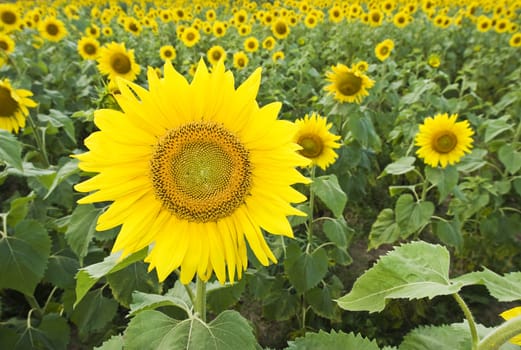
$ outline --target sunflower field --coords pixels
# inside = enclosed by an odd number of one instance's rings
[[[176,0],[0,0],[0,349],[105,349],[178,349],[243,350],[247,349],[464,350],[519,349],[521,344],[521,0],[276,0],[272,1]]]

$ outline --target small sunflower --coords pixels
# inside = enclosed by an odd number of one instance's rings
[[[15,43],[13,39],[8,35],[4,33],[0,33],[0,57],[7,55],[13,52],[14,52],[15,47]]]
[[[6,130],[9,132],[18,132],[19,129],[24,127],[26,118],[29,113],[28,109],[36,106],[37,104],[28,97],[32,96],[32,91],[21,89],[14,89],[11,85],[9,79],[5,79],[0,81],[0,129]]]
[[[276,41],[272,36],[269,36],[265,38],[262,43],[262,47],[267,50],[270,51],[274,48]]]
[[[181,34],[181,39],[183,43],[186,47],[192,47],[198,43],[200,39],[200,32],[196,29],[192,27],[186,27]]]
[[[101,31],[103,35],[103,36],[108,37],[112,36],[113,32],[112,28],[108,26],[104,27],[103,27]]]
[[[100,43],[93,37],[86,36],[81,38],[78,42],[77,47],[78,52],[83,59],[88,60],[94,60],[97,58],[99,51]]]
[[[341,7],[338,5],[334,5],[328,10],[329,20],[333,23],[338,23],[342,21],[344,17],[343,11]]]
[[[127,50],[124,43],[119,43],[113,42],[101,48],[97,61],[98,61],[98,68],[101,73],[108,76],[112,80],[116,77],[121,77],[130,81],[134,80],[140,72],[140,66],[135,61],[133,50]]]
[[[12,31],[18,29],[19,25],[21,21],[19,14],[18,8],[15,4],[5,3],[0,3],[0,31],[7,32],[7,33]]]
[[[132,17],[127,17],[125,20],[124,27],[126,32],[130,33],[136,36],[139,36],[142,31],[142,26],[139,21]]]
[[[374,85],[374,81],[364,74],[354,69],[352,69],[343,64],[337,64],[336,66],[332,66],[332,71],[327,72],[326,75],[327,81],[331,82],[331,84],[323,88],[331,94],[334,94],[334,99],[340,102],[347,102],[352,103],[354,102],[360,104],[363,98],[364,97],[369,95],[367,89],[369,89]]]
[[[244,48],[246,52],[255,52],[258,50],[259,44],[258,39],[254,37],[248,37],[244,42]]]
[[[304,20],[304,23],[306,27],[310,29],[315,28],[318,23],[318,19],[314,14],[310,13],[308,14],[307,14]]]
[[[78,155],[80,169],[99,174],[75,186],[76,191],[91,193],[77,202],[88,203],[112,201],[108,209],[98,218],[97,229],[104,230],[122,225],[112,250],[126,256],[149,246],[147,261],[151,270],[156,269],[160,282],[180,267],[180,282],[188,285],[196,275],[205,282],[214,274],[221,283],[241,278],[248,264],[247,243],[261,264],[278,261],[266,243],[262,230],[273,234],[293,237],[292,229],[287,219],[288,215],[305,215],[290,204],[305,201],[305,196],[291,187],[295,183],[310,183],[296,168],[308,165],[310,161],[298,153],[299,146],[292,141],[296,126],[291,122],[277,119],[281,104],[274,103],[259,107],[256,98],[261,80],[261,68],[257,70],[235,90],[233,76],[220,61],[210,73],[201,59],[191,84],[166,61],[164,68],[164,78],[159,79],[151,69],[148,74],[148,90],[122,79],[117,80],[122,94],[115,96],[122,111],[104,109],[95,112],[94,123],[101,129],[85,139],[89,152]]]
[[[63,39],[68,34],[65,26],[63,22],[56,18],[52,17],[48,17],[40,22],[39,27],[39,31],[41,36],[46,39],[50,41],[57,42]]]
[[[521,307],[515,307],[501,313],[500,316],[505,320],[509,320],[513,318],[517,317],[521,315]],[[521,334],[518,335],[510,339],[510,343],[517,345],[521,345]]]
[[[369,65],[367,61],[364,60],[356,62],[353,66],[353,69],[359,72],[359,73],[363,73],[367,71],[369,67]]]
[[[210,63],[214,66],[222,59],[224,61],[226,58],[226,52],[222,46],[216,45],[210,48],[207,52],[207,57]]]
[[[375,50],[375,54],[377,58],[381,61],[384,61],[390,56],[391,52],[394,48],[394,41],[390,39],[387,39],[383,41],[376,45]]]
[[[521,32],[517,32],[519,33],[514,33],[509,40],[509,45],[512,47],[520,47],[521,45]]]
[[[310,165],[315,165],[324,170],[330,165],[334,163],[338,156],[334,150],[342,146],[337,142],[341,137],[334,134],[329,131],[332,125],[331,123],[327,123],[327,119],[313,112],[311,116],[306,115],[301,119],[297,119],[295,123],[297,130],[293,140],[303,148],[298,152],[312,161]]]
[[[402,28],[406,27],[409,23],[411,18],[409,14],[403,11],[399,11],[401,12],[398,12],[394,15],[393,20],[394,25],[398,28]]]
[[[284,39],[289,35],[290,31],[290,29],[286,21],[282,18],[279,18],[273,22],[271,26],[271,30],[274,36],[278,39]]]
[[[435,53],[434,53],[430,55],[429,56],[427,61],[430,66],[434,68],[438,68],[439,67],[441,63],[441,59],[439,55]]]
[[[486,32],[491,29],[492,25],[492,21],[487,17],[483,15],[480,15],[478,18],[476,26],[477,26],[477,30],[481,32]]]
[[[368,18],[369,22],[370,25],[375,27],[381,25],[383,21],[383,14],[377,9],[371,9],[368,14]]]
[[[101,31],[99,27],[95,24],[91,24],[90,26],[85,29],[85,34],[88,36],[95,38],[99,38]]]
[[[212,31],[214,36],[218,38],[221,37],[223,37],[226,33],[227,28],[226,27],[224,23],[220,21],[215,21],[212,26]]]
[[[161,47],[159,53],[160,54],[160,58],[164,61],[170,61],[176,58],[177,53],[176,52],[175,48],[171,45],[165,45]]]
[[[416,152],[419,157],[424,159],[424,162],[432,167],[436,167],[439,163],[443,169],[449,164],[453,164],[458,163],[465,153],[469,153],[472,147],[472,138],[473,132],[469,125],[468,121],[456,122],[458,115],[456,114],[449,115],[445,113],[426,118],[423,124],[419,126],[419,131],[415,138],[415,144],[420,147]]]
[[[284,60],[285,56],[284,52],[282,51],[277,51],[272,54],[272,60],[274,63],[278,63],[280,61]]]
[[[250,34],[252,30],[251,26],[247,24],[239,24],[237,30],[238,28],[238,31],[241,36],[245,36]]]
[[[233,54],[233,63],[234,67],[238,69],[242,69],[246,67],[248,65],[249,61],[249,59],[247,55],[243,51],[239,51]]]

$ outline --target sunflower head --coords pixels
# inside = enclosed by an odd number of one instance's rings
[[[311,160],[311,165],[315,165],[324,170],[335,161],[338,156],[334,150],[340,147],[340,143],[335,142],[340,139],[340,136],[334,134],[329,131],[332,125],[331,123],[327,123],[327,119],[313,112],[311,116],[306,115],[301,119],[297,119],[295,122],[297,130],[293,140],[303,148],[298,152],[305,157]]]
[[[246,67],[248,65],[249,61],[249,59],[245,52],[241,51],[237,51],[239,52],[234,53],[233,58],[233,63],[234,67],[238,69],[242,69]]]
[[[214,66],[221,60],[225,61],[226,57],[226,52],[222,46],[216,45],[210,48],[207,53],[207,57],[209,62]]]
[[[438,68],[439,67],[441,63],[441,59],[439,55],[435,53],[431,54],[430,54],[427,61],[430,66],[434,68]]]
[[[458,115],[456,114],[449,115],[445,113],[426,118],[423,124],[419,126],[419,131],[415,138],[415,144],[420,148],[415,152],[420,158],[424,159],[424,162],[432,167],[437,167],[439,165],[443,168],[450,164],[454,164],[459,162],[465,153],[470,153],[473,141],[472,137],[473,133],[468,121],[456,122]]]
[[[21,21],[19,14],[19,10],[17,5],[8,3],[0,3],[0,31],[3,29],[4,32],[9,32],[18,29],[19,25]]]
[[[271,30],[274,36],[278,39],[282,39],[286,38],[289,34],[290,33],[290,29],[288,25],[284,19],[282,18],[278,18],[277,20],[273,22],[271,26]]]
[[[305,200],[304,196],[292,188],[293,184],[310,182],[295,168],[308,165],[309,160],[298,153],[300,147],[294,142],[295,126],[292,122],[276,119],[282,104],[274,103],[259,107],[256,97],[261,81],[260,67],[236,90],[232,73],[225,70],[222,60],[210,72],[201,59],[191,84],[167,61],[164,66],[164,76],[160,79],[151,68],[148,72],[148,90],[123,79],[117,80],[121,94],[114,95],[122,111],[102,110],[96,112],[94,122],[100,130],[89,136],[85,142],[90,151],[76,156],[81,169],[99,174],[75,186],[79,192],[92,192],[78,203],[113,202],[98,219],[97,229],[102,230],[122,225],[113,249],[125,256],[149,246],[149,253],[145,260],[149,264],[149,270],[156,269],[161,282],[174,270],[180,268],[180,282],[188,284],[196,273],[204,282],[214,274],[221,283],[241,277],[248,264],[247,245],[263,265],[277,260],[267,244],[261,231],[293,237],[292,229],[287,219],[288,215],[305,215],[291,205]]]
[[[18,132],[19,129],[25,127],[25,120],[28,114],[29,114],[28,107],[35,107],[36,103],[28,97],[32,96],[32,92],[24,89],[14,89],[11,85],[9,79],[0,80],[0,129],[6,130],[9,132]]]
[[[259,44],[258,39],[252,36],[253,37],[248,37],[244,42],[244,48],[246,52],[255,52],[258,50]]]
[[[390,56],[391,52],[394,48],[394,41],[390,39],[387,39],[377,44],[375,48],[375,54],[377,58],[381,61],[385,60]]]
[[[363,97],[370,95],[366,89],[370,89],[374,84],[373,80],[363,73],[355,69],[350,68],[343,64],[338,64],[332,67],[332,71],[327,72],[326,75],[327,81],[331,82],[331,84],[326,86],[325,90],[334,95],[334,99],[340,102],[361,103]]]
[[[39,27],[39,31],[41,36],[46,39],[50,41],[57,42],[63,39],[68,33],[66,29],[65,24],[60,20],[53,17],[49,17],[40,22]]]
[[[98,61],[98,68],[101,73],[108,76],[111,81],[117,77],[121,77],[128,80],[133,81],[140,72],[140,66],[135,62],[133,50],[127,50],[124,43],[120,43],[112,42],[101,48],[97,61]]]
[[[99,43],[95,38],[87,36],[81,38],[78,42],[77,47],[78,52],[83,59],[88,60],[93,60],[97,58],[99,51],[100,44]]]
[[[165,45],[161,47],[160,50],[159,55],[160,53],[160,58],[164,61],[170,61],[176,58],[177,53],[176,52],[175,48],[171,45]]]
[[[198,30],[193,27],[187,27],[182,31],[181,35],[181,39],[183,43],[186,47],[192,47],[198,43],[200,39],[200,34],[199,30]]]
[[[278,63],[280,61],[284,60],[285,56],[284,52],[282,51],[277,51],[273,53],[272,58],[273,63]]]
[[[514,33],[509,40],[509,45],[512,47],[521,47],[521,32],[516,32],[518,33]]]
[[[509,320],[513,318],[515,318],[521,315],[521,307],[518,306],[505,311],[500,314],[501,317],[505,320]],[[510,339],[510,343],[517,345],[521,345],[521,334],[518,335]]]
[[[15,43],[13,39],[11,39],[11,37],[6,34],[2,33],[0,33],[0,57],[4,56],[2,55],[7,55],[13,52],[15,48]]]
[[[267,50],[270,51],[273,49],[276,43],[276,39],[271,36],[269,36],[265,38],[262,43],[262,47]]]

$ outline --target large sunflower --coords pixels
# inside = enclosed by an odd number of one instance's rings
[[[60,20],[54,17],[48,17],[39,23],[39,31],[41,36],[46,39],[50,41],[57,42],[63,39],[68,33],[64,23]]]
[[[460,161],[464,154],[470,152],[473,140],[472,138],[473,132],[469,125],[468,121],[456,122],[458,115],[456,114],[449,115],[445,113],[443,114],[438,114],[433,117],[429,117],[425,119],[423,124],[419,126],[419,132],[415,138],[415,144],[420,147],[416,152],[419,157],[424,159],[424,162],[432,167],[436,167],[439,163],[443,169],[449,164],[454,164]]]
[[[373,80],[363,73],[355,69],[352,69],[343,64],[337,64],[336,66],[332,66],[332,71],[326,72],[326,78],[331,84],[325,87],[325,90],[334,95],[334,99],[340,102],[361,103],[363,97],[369,95],[367,89],[371,88],[374,84]]]
[[[28,114],[29,114],[28,107],[35,107],[36,103],[28,97],[32,96],[32,92],[24,89],[14,89],[11,85],[9,79],[5,79],[0,81],[0,129],[6,130],[9,132],[18,132],[19,128],[23,128],[25,125],[25,121]]]
[[[135,79],[140,72],[140,66],[135,61],[133,50],[127,50],[124,43],[111,42],[100,49],[99,55],[97,60],[98,62],[98,68],[101,73],[105,75],[108,75],[111,80],[117,77],[121,77],[131,81]]]
[[[209,72],[201,59],[191,84],[166,61],[163,80],[150,69],[148,73],[148,90],[122,79],[118,80],[121,93],[115,97],[123,111],[101,110],[95,113],[95,124],[101,129],[85,139],[89,152],[77,156],[81,170],[100,173],[75,187],[80,192],[97,191],[81,199],[79,203],[114,201],[98,220],[97,229],[103,230],[122,225],[112,252],[121,251],[124,256],[150,246],[146,261],[150,263],[149,271],[155,268],[161,282],[175,269],[180,268],[180,281],[186,285],[197,274],[203,280],[208,280],[214,271],[220,283],[230,280],[241,277],[247,266],[246,241],[261,264],[277,261],[264,239],[261,228],[273,234],[293,237],[292,229],[287,219],[287,215],[305,215],[290,205],[306,199],[290,185],[309,182],[294,167],[307,165],[309,161],[297,153],[299,146],[293,142],[294,123],[276,119],[282,104],[272,103],[260,108],[255,100],[261,80],[260,67],[236,90],[232,73],[225,70],[222,60]]]
[[[341,145],[335,141],[340,140],[340,136],[334,134],[329,131],[332,125],[331,123],[327,123],[327,119],[313,112],[311,116],[305,115],[303,119],[298,119],[294,122],[298,128],[293,140],[303,148],[298,152],[312,161],[312,165],[318,166],[324,170],[335,161],[338,156],[334,150]]]

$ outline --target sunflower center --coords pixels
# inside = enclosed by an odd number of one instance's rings
[[[286,34],[287,30],[287,28],[286,24],[282,22],[278,22],[275,26],[275,29],[278,34],[282,35]]]
[[[214,52],[213,50],[212,57],[215,61],[219,61],[219,59],[220,59],[222,55],[220,51],[216,50]]]
[[[16,100],[13,99],[11,95],[10,91],[8,88],[2,87],[0,85],[0,117],[10,117],[14,115],[14,114],[17,110],[19,106],[19,105]]]
[[[8,47],[8,46],[7,42],[0,40],[0,49],[3,50],[7,51]]]
[[[243,67],[245,66],[245,60],[242,58],[240,58],[237,60],[238,66]]]
[[[323,144],[321,138],[316,135],[304,135],[299,138],[297,142],[302,148],[299,152],[304,156],[308,158],[315,158],[319,156],[322,152],[323,148]]]
[[[16,23],[16,19],[17,19],[16,15],[12,12],[8,11],[6,11],[2,13],[2,17],[1,18],[3,23],[11,25],[12,24]]]
[[[179,218],[198,223],[216,221],[233,213],[244,201],[250,190],[252,181],[252,168],[248,151],[240,141],[236,135],[217,123],[201,121],[188,123],[177,128],[169,130],[159,141],[155,146],[153,157],[150,163],[152,184],[156,196],[166,208]]]
[[[59,30],[58,26],[53,23],[51,23],[47,25],[46,28],[47,33],[52,36],[56,36],[59,32]]]
[[[91,43],[87,43],[86,45],[85,43],[84,49],[85,53],[89,54],[87,55],[92,55],[96,53],[97,51],[97,50],[96,46]]]
[[[380,54],[384,56],[388,54],[389,50],[387,46],[382,46],[384,47],[381,47],[379,51],[380,51]]]
[[[190,33],[187,34],[186,38],[188,41],[192,41],[195,40],[195,34],[194,34],[190,32]]]
[[[337,82],[337,88],[342,94],[346,96],[350,96],[354,95],[359,92],[362,86],[362,79],[356,75],[350,72],[346,72],[341,74]]]
[[[131,69],[131,62],[129,58],[125,54],[121,53],[116,53],[112,55],[110,62],[111,66],[114,70],[115,71],[120,74],[124,74],[128,73]]]
[[[451,131],[446,130],[441,133],[435,137],[433,141],[434,141],[432,146],[435,151],[439,153],[448,153],[452,151],[457,145],[457,136]]]

